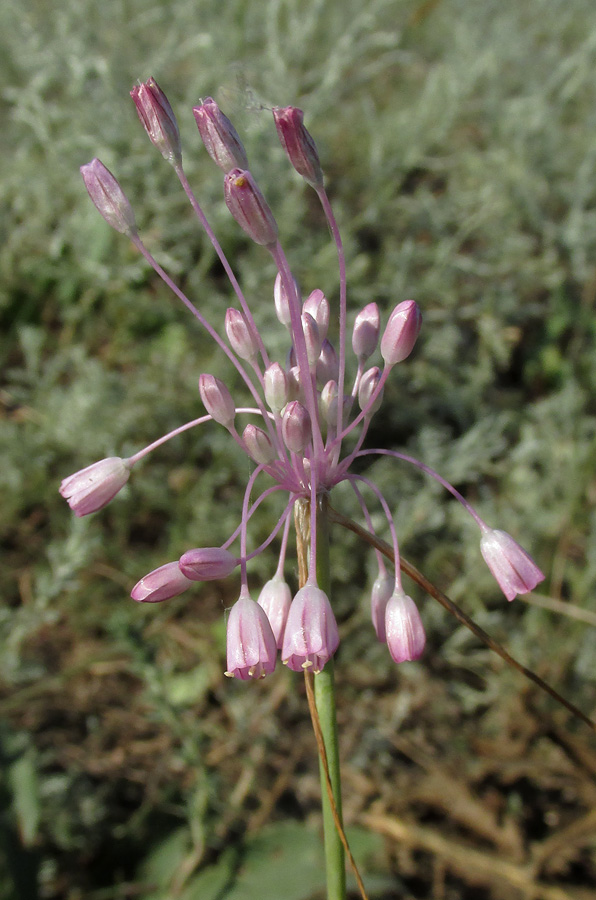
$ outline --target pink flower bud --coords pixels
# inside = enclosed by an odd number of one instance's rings
[[[250,238],[260,245],[270,247],[276,244],[278,233],[276,222],[267,203],[250,172],[239,168],[235,168],[224,177],[224,198],[229,211]]]
[[[385,621],[387,604],[393,593],[395,581],[394,577],[386,572],[380,572],[373,585],[371,595],[371,615],[372,621],[377,637],[380,642],[387,642]]]
[[[290,302],[280,273],[278,272],[275,279],[274,288],[274,299],[276,314],[279,321],[289,329],[291,324]],[[300,299],[300,291],[297,282],[293,278],[294,290],[299,301]]]
[[[380,316],[377,304],[373,302],[364,307],[357,315],[355,320],[352,338],[352,347],[359,363],[364,363],[375,351],[378,343],[380,331]]]
[[[225,320],[225,329],[227,337],[232,348],[240,358],[249,361],[254,359],[258,353],[258,349],[256,341],[248,324],[242,312],[233,308],[229,308],[226,313]]]
[[[322,344],[320,354],[316,366],[316,378],[318,384],[324,384],[331,380],[337,381],[339,377],[339,362],[335,349],[329,340],[325,338]]]
[[[336,380],[331,380],[326,383],[321,392],[319,405],[321,416],[328,426],[334,427],[337,423],[338,409],[338,386]]]
[[[316,365],[321,349],[322,341],[319,334],[319,330],[316,321],[309,313],[305,312],[301,317],[302,327],[305,339],[309,368],[313,373],[316,369]]]
[[[312,667],[315,674],[321,671],[330,657],[334,654],[339,644],[339,637],[336,621],[329,601],[325,593],[314,584],[308,584],[297,593],[292,602],[285,628],[282,652],[282,660],[293,672]]]
[[[110,457],[97,462],[73,474],[62,481],[59,492],[66,500],[77,517],[81,517],[97,511],[104,507],[121,489],[129,479],[131,468],[127,460],[116,457]]]
[[[286,623],[292,599],[290,587],[284,580],[276,576],[264,585],[259,595],[258,602],[265,612],[269,621],[276,640],[277,649],[282,649]]]
[[[500,530],[488,529],[482,536],[480,546],[482,554],[491,572],[508,600],[513,600],[517,594],[524,594],[534,589],[538,583],[544,580],[544,575],[530,556],[509,534]]]
[[[397,663],[418,659],[422,654],[426,641],[426,636],[420,615],[414,601],[402,589],[394,592],[387,602],[385,618],[386,640],[392,659]]]
[[[266,369],[264,375],[264,392],[266,401],[270,409],[275,413],[280,413],[288,401],[288,381],[286,373],[279,363],[275,362]]]
[[[154,603],[169,599],[184,592],[192,583],[181,571],[177,561],[166,564],[144,576],[134,587],[131,592],[131,597],[136,601]]]
[[[358,400],[361,411],[365,411],[366,418],[370,418],[380,408],[383,398],[383,389],[380,390],[375,399],[371,405],[371,399],[381,379],[382,374],[380,369],[376,366],[371,368],[364,373],[360,382],[358,393]]]
[[[311,136],[303,124],[303,112],[299,109],[292,107],[276,108],[272,110],[276,127],[281,144],[295,170],[313,187],[320,187],[323,183],[323,176],[317,151],[315,144]]]
[[[311,423],[309,414],[306,408],[298,401],[292,401],[287,406],[284,412],[282,420],[282,436],[287,447],[290,451],[301,455],[311,439]]]
[[[244,680],[261,678],[273,672],[276,664],[277,654],[276,640],[265,612],[247,593],[239,598],[230,611],[227,626],[227,667],[226,676]]]
[[[201,398],[208,412],[216,422],[229,429],[233,424],[235,417],[235,406],[231,396],[225,384],[219,379],[214,376],[207,374],[202,374],[199,379],[199,390]]]
[[[288,398],[290,401],[299,400],[303,402],[305,398],[304,387],[302,382],[300,368],[294,364],[289,370],[287,374],[288,380]]]
[[[181,147],[179,130],[175,116],[168,100],[153,78],[146,82],[134,87],[130,93],[141,121],[152,143],[162,154],[166,160],[175,165],[181,163]]]
[[[80,171],[91,200],[105,220],[117,231],[131,236],[136,235],[137,231],[133,210],[129,202],[117,181],[112,174],[99,159],[95,158],[89,163],[80,167]]]
[[[178,564],[182,573],[191,581],[208,581],[222,579],[228,576],[238,566],[238,559],[228,551],[220,547],[209,547],[192,549],[184,553],[181,557]]]
[[[330,308],[329,303],[323,292],[319,289],[315,289],[306,300],[303,305],[303,313],[309,313],[314,319],[318,327],[320,337],[322,341],[326,338],[328,330],[330,317]]]
[[[192,109],[202,139],[207,151],[216,164],[226,173],[235,168],[244,169],[248,168],[248,160],[242,143],[234,127],[213,99],[209,97],[200,105]]]
[[[245,428],[242,436],[247,450],[251,458],[258,464],[269,465],[275,461],[277,457],[276,452],[268,436],[264,430],[250,422]]]
[[[408,357],[414,346],[421,328],[422,318],[418,305],[412,299],[398,304],[391,314],[381,341],[381,354],[387,366],[392,366],[402,361]]]

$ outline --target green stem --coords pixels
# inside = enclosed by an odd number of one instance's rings
[[[340,820],[342,819],[341,784],[338,735],[336,713],[333,659],[330,659],[320,673],[314,676],[314,687],[315,699],[324,741],[330,778],[336,807]],[[346,900],[346,881],[344,849],[336,827],[327,791],[324,767],[319,759],[323,816],[328,900]],[[329,526],[326,499],[321,499],[317,514],[317,579],[319,587],[329,595],[330,589]]]

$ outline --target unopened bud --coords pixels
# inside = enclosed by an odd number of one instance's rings
[[[420,615],[415,603],[402,589],[394,592],[387,603],[385,618],[386,640],[392,659],[397,663],[418,659],[422,654],[426,641],[426,636]]]
[[[258,598],[258,602],[265,612],[272,629],[278,649],[282,649],[285,627],[292,599],[292,594],[289,586],[281,577],[275,577],[265,583]]]
[[[304,401],[305,397],[304,386],[302,380],[300,368],[295,365],[290,367],[287,374],[288,382],[288,400],[291,401],[297,400]]]
[[[316,147],[313,139],[303,124],[303,113],[300,109],[292,107],[276,108],[272,110],[277,131],[280,141],[290,162],[297,172],[313,187],[320,187],[323,183],[323,175]]]
[[[67,501],[70,507],[78,518],[97,511],[107,505],[126,483],[130,477],[131,466],[129,462],[118,457],[111,457],[99,461],[73,474],[62,481],[59,492]]]
[[[79,167],[86,187],[92,201],[105,220],[117,231],[131,236],[136,235],[137,231],[133,210],[129,202],[116,179],[98,158],[94,158],[90,163]]]
[[[386,642],[386,610],[388,602],[393,593],[395,581],[394,577],[386,572],[380,572],[373,585],[371,593],[371,618],[377,637],[380,642]]]
[[[316,374],[317,384],[324,384],[330,380],[338,381],[339,375],[339,362],[335,349],[329,340],[325,339],[322,344],[320,354],[316,366]]]
[[[291,325],[290,300],[287,294],[284,283],[279,272],[278,272],[275,279],[274,288],[274,299],[276,314],[279,321],[289,329]],[[293,284],[296,296],[300,302],[300,291],[297,282],[293,278]]]
[[[141,121],[151,141],[167,160],[174,165],[181,163],[181,147],[179,130],[175,116],[167,98],[154,79],[150,78],[147,82],[134,87],[130,93]]]
[[[233,308],[229,308],[226,313],[225,320],[225,329],[227,337],[232,348],[240,358],[250,361],[254,359],[258,353],[258,349],[256,341],[250,327],[241,311]]]
[[[329,303],[323,292],[318,289],[314,289],[303,304],[303,312],[308,313],[313,317],[318,327],[321,340],[325,339],[328,331],[330,316],[330,308]]]
[[[209,97],[205,99],[203,103],[193,108],[193,113],[202,139],[206,149],[213,160],[226,174],[235,168],[244,169],[248,168],[248,160],[242,143],[234,127],[213,99]]]
[[[275,413],[280,413],[288,401],[288,379],[286,373],[279,363],[275,362],[270,365],[265,371],[264,376],[264,392],[266,401],[270,409]]]
[[[199,390],[201,398],[208,412],[215,421],[227,428],[232,427],[235,417],[235,406],[231,396],[225,384],[219,379],[214,376],[207,374],[202,374],[199,379]]]
[[[319,406],[322,418],[326,421],[329,426],[333,427],[337,425],[338,407],[338,386],[336,380],[331,380],[326,383],[321,392]]]
[[[253,240],[258,244],[270,247],[277,242],[278,230],[274,217],[265,199],[250,172],[239,168],[235,168],[224,177],[224,196],[227,207],[238,223],[248,235]]]
[[[383,396],[383,389],[381,389],[371,405],[371,400],[381,379],[382,373],[378,367],[372,367],[364,373],[360,382],[358,393],[358,401],[361,410],[365,412],[366,417],[369,418],[381,407]]]
[[[310,372],[314,372],[316,368],[316,364],[320,353],[322,343],[316,321],[308,312],[304,312],[301,317],[302,325],[305,341]]]
[[[311,438],[311,423],[309,414],[306,408],[298,401],[293,401],[287,405],[282,420],[282,435],[286,445],[290,451],[298,454],[302,454]]]
[[[393,311],[390,316],[381,341],[381,354],[387,366],[392,366],[407,358],[415,345],[422,323],[421,311],[415,301],[407,300],[399,304]]]
[[[252,459],[258,464],[269,465],[275,461],[276,457],[276,452],[268,436],[264,430],[250,422],[244,430],[242,437],[247,450]]]
[[[380,316],[377,304],[373,302],[364,307],[357,315],[355,320],[352,338],[352,346],[359,363],[364,363],[375,351],[378,343],[380,331]]]
[[[210,581],[225,578],[231,573],[238,564],[238,559],[228,551],[220,547],[212,547],[210,548],[198,548],[190,550],[183,554],[179,561],[180,570],[187,578],[193,581]]]
[[[172,598],[182,593],[190,587],[192,581],[183,574],[177,561],[168,563],[149,573],[140,580],[131,591],[131,596],[135,601],[152,603],[159,602]]]

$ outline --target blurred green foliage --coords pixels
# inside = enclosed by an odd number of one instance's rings
[[[450,479],[491,522],[520,538],[548,573],[544,593],[594,612],[596,579],[596,84],[596,19],[592,0],[553,0],[420,3],[415,0],[308,0],[226,1],[65,0],[59,4],[6,0],[0,7],[2,182],[0,232],[0,490],[2,498],[0,591],[1,781],[0,897],[125,897],[127,883],[146,885],[140,896],[155,897],[154,882],[182,897],[278,897],[235,882],[241,853],[260,853],[275,830],[252,834],[250,817],[265,778],[277,774],[275,748],[292,747],[290,728],[308,729],[293,680],[282,672],[264,689],[222,683],[224,634],[221,608],[234,600],[234,585],[209,586],[161,608],[139,609],[126,596],[140,575],[191,547],[223,541],[236,525],[247,466],[221,428],[188,433],[150,457],[110,507],[88,520],[76,521],[56,492],[61,478],[103,456],[127,454],[200,412],[196,378],[207,370],[233,381],[229,368],[123,237],[111,231],[89,202],[77,169],[96,154],[114,171],[134,205],[146,243],[214,322],[222,318],[231,294],[169,168],[147,141],[127,93],[135,79],[155,75],[179,115],[188,176],[228,254],[270,344],[283,359],[284,341],[272,309],[273,265],[245,239],[224,208],[219,175],[200,147],[190,108],[202,97],[214,95],[233,119],[276,215],[285,248],[304,292],[320,287],[335,301],[338,283],[334,251],[312,194],[289,172],[266,106],[301,105],[320,153],[347,252],[350,314],[375,299],[386,313],[397,301],[414,296],[424,311],[424,328],[415,355],[394,374],[368,444],[406,448]],[[580,621],[519,603],[506,609],[479,557],[477,536],[461,509],[415,471],[383,459],[373,473],[395,508],[405,554],[513,652],[589,710],[596,701],[594,629]],[[402,697],[416,691],[374,642],[365,611],[371,556],[348,535],[337,534],[332,551],[336,601],[344,635],[338,672],[345,703],[357,702],[354,660]],[[464,714],[502,701],[516,682],[440,609],[424,602],[429,665]],[[309,791],[291,799],[287,785],[269,815],[308,815]],[[268,554],[254,563],[254,584],[271,576],[275,562]],[[255,544],[279,509],[270,507],[255,524]],[[315,880],[287,897],[309,897],[318,884]],[[374,718],[376,704],[362,691],[363,708]],[[340,490],[336,503],[357,514]],[[301,829],[306,859],[312,835]]]

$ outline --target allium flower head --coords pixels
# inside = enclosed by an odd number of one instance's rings
[[[96,159],[81,169],[90,197],[108,223],[125,234],[215,343],[236,375],[233,396],[224,379],[203,373],[198,388],[206,413],[156,440],[127,460],[113,458],[101,461],[64,480],[61,491],[77,515],[86,515],[103,507],[127,481],[133,465],[180,433],[194,427],[224,427],[253,467],[245,489],[239,525],[220,546],[187,550],[176,563],[168,563],[143,577],[132,590],[135,601],[157,602],[184,592],[192,582],[226,578],[239,568],[240,597],[228,617],[228,675],[244,680],[272,673],[278,648],[289,669],[320,672],[337,649],[340,637],[330,599],[317,582],[318,516],[333,489],[341,483],[347,485],[370,531],[374,531],[370,500],[380,509],[391,537],[395,571],[389,575],[379,557],[379,575],[372,588],[371,615],[376,633],[397,663],[418,658],[424,648],[425,634],[418,608],[402,588],[397,532],[389,504],[375,483],[362,472],[364,457],[388,456],[413,465],[447,489],[473,517],[482,534],[480,550],[507,598],[532,589],[544,577],[533,561],[507,533],[491,530],[455,488],[422,462],[391,448],[362,449],[372,420],[382,407],[385,385],[392,369],[410,357],[421,329],[422,315],[415,300],[400,301],[388,315],[371,302],[356,314],[348,353],[346,264],[340,233],[325,188],[322,168],[313,138],[304,126],[302,112],[292,106],[272,110],[280,142],[294,168],[307,180],[321,204],[338,254],[339,296],[335,298],[335,282],[315,288],[303,303],[301,291],[281,244],[274,216],[250,169],[241,141],[229,120],[210,97],[193,110],[205,147],[224,173],[224,199],[230,212],[247,235],[275,265],[269,300],[289,342],[285,359],[271,359],[267,334],[257,328],[255,298],[247,299],[184,174],[175,117],[165,96],[152,79],[132,91],[133,100],[151,141],[170,162],[229,279],[235,300],[222,321],[216,321],[207,296],[196,306],[156,261],[137,234],[132,209],[114,176]],[[297,520],[309,520],[310,546],[308,560],[301,568],[302,585],[293,599],[284,574],[293,511]],[[258,603],[251,599],[247,585],[250,561],[270,547],[281,534],[275,573],[262,590]],[[251,521],[256,509],[275,496],[284,498],[272,529],[259,546],[250,546]]]

